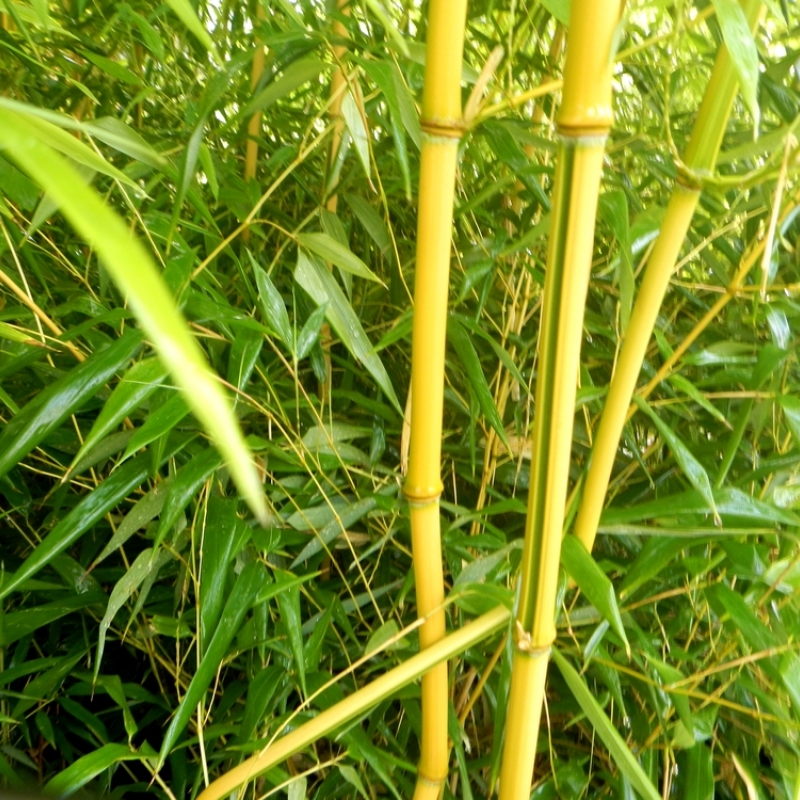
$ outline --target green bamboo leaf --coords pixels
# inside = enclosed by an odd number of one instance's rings
[[[391,247],[391,237],[384,221],[367,200],[360,196],[342,192],[342,196],[350,207],[356,217],[383,254],[387,254]]]
[[[330,304],[326,302],[316,308],[310,315],[297,337],[295,355],[299,361],[304,359],[310,352],[318,340],[322,325],[325,319]]]
[[[173,557],[167,552],[158,552],[150,546],[141,552],[121,578],[115,584],[108,601],[107,607],[99,626],[97,650],[95,660],[94,674],[95,679],[99,673],[105,645],[107,631],[116,615],[123,606],[149,575],[157,571]]]
[[[182,394],[176,393],[164,404],[151,413],[143,425],[136,430],[128,442],[123,456],[123,460],[170,431],[189,413],[189,408]]]
[[[669,375],[668,381],[678,390],[684,393],[693,400],[726,427],[730,429],[730,424],[725,416],[686,378],[678,374]]]
[[[372,376],[378,385],[397,411],[403,413],[388,375],[379,356],[374,351],[357,315],[328,269],[316,260],[308,258],[303,251],[299,249],[297,266],[295,270],[295,280],[311,297],[319,306],[328,303],[326,317],[344,345]]]
[[[105,349],[96,353],[41,392],[20,411],[0,432],[0,476],[4,475],[26,456],[70,415],[95,395],[135,354],[141,347],[142,339],[138,332],[130,331]]]
[[[674,517],[677,512],[688,514],[712,512],[712,508],[698,492],[691,490],[651,501],[629,508],[612,508],[604,510],[601,520],[603,525],[625,524],[664,516]],[[727,487],[714,492],[716,507],[720,514],[752,520],[762,524],[769,522],[778,525],[800,526],[800,515],[786,509],[779,508],[732,487]],[[736,527],[731,529],[732,532],[737,531]]]
[[[661,435],[668,445],[679,466],[690,482],[708,504],[714,514],[715,522],[718,526],[722,524],[716,504],[713,490],[707,472],[669,425],[666,425],[640,395],[634,395],[634,400],[636,404],[652,421]]]
[[[141,404],[166,378],[167,372],[161,361],[155,358],[150,358],[136,363],[122,377],[103,407],[72,463],[74,465],[125,419],[133,411],[139,408]]]
[[[386,10],[379,0],[366,0],[366,4],[370,11],[377,17],[384,29],[388,37],[405,57],[409,57],[409,53],[408,46],[405,39],[396,26]]]
[[[302,631],[302,621],[301,617],[299,584],[287,581],[284,588],[277,596],[277,600],[280,617],[288,635],[290,647],[292,652],[299,681],[303,695],[307,697],[304,639]]]
[[[12,136],[20,145],[24,138],[37,140],[93,171],[107,175],[139,192],[141,188],[126,175],[110,164],[105,159],[74,136],[70,134],[41,114],[39,110],[22,103],[5,100],[0,103],[0,109],[8,108],[10,113],[8,118],[3,117],[3,124],[16,126],[14,132],[6,132],[6,136]],[[47,190],[47,184],[38,179],[31,171],[32,176]],[[55,118],[62,122],[68,118],[58,114]],[[13,152],[9,154],[19,161]],[[6,139],[6,146],[11,146]],[[26,165],[19,162],[26,170]]]
[[[359,63],[382,91],[389,110],[389,115],[392,133],[398,158],[402,171],[406,195],[410,200],[411,184],[411,173],[403,124],[404,115],[400,105],[400,100],[394,62],[387,62],[363,59],[357,59]]]
[[[341,111],[348,131],[355,146],[356,152],[369,182],[371,174],[369,136],[365,121],[358,106],[350,90],[346,90],[341,105]]]
[[[79,539],[84,533],[144,482],[150,473],[150,459],[141,456],[118,468],[104,481],[80,501],[46,536],[11,577],[7,577],[0,587],[0,600],[7,596]],[[172,458],[182,447],[185,442],[175,442],[164,454],[163,459]]]
[[[630,659],[630,647],[624,627],[612,583],[587,550],[582,542],[574,536],[565,536],[562,541],[561,558],[562,566],[575,581],[581,591],[608,622],[624,644]]]
[[[681,692],[674,692],[666,689],[671,700],[686,731],[693,732],[695,727],[694,720],[688,696]],[[647,655],[647,660],[664,683],[669,684],[682,682],[685,677],[680,670],[651,655]]]
[[[103,772],[119,762],[126,761],[138,761],[149,760],[148,757],[131,750],[127,745],[110,743],[102,746],[96,750],[80,758],[58,774],[45,785],[44,791],[56,797],[62,798],[73,794]]]
[[[81,129],[98,140],[137,160],[154,167],[163,167],[166,163],[166,159],[161,155],[140,135],[123,121],[113,117],[102,117],[95,120],[81,122]]]
[[[800,448],[800,399],[792,395],[784,395],[779,398],[779,404],[783,412],[784,419],[795,442],[795,446]]]
[[[20,116],[0,108],[0,141],[18,163],[58,201],[64,215],[96,250],[114,279],[128,296],[128,301],[147,334],[158,347],[159,355],[169,368],[177,383],[186,393],[186,398],[198,418],[212,435],[225,460],[234,481],[256,517],[266,522],[268,515],[262,485],[229,402],[197,343],[178,312],[174,301],[145,249],[132,235],[121,219],[108,209],[93,191],[80,184],[74,170],[51,149],[19,129]]]
[[[294,351],[294,338],[292,328],[284,301],[282,297],[266,273],[256,262],[249,250],[247,250],[255,276],[260,307],[265,323],[275,331],[290,351]]]
[[[166,0],[166,2],[186,27],[201,43],[209,52],[217,64],[223,63],[216,49],[212,38],[209,32],[200,20],[197,15],[189,0]]]
[[[236,740],[236,744],[246,744],[252,741],[256,728],[267,717],[271,701],[277,691],[284,683],[286,679],[286,672],[282,665],[273,664],[258,672],[248,685],[245,707]]]
[[[92,563],[93,568],[125,543],[131,536],[160,514],[165,502],[173,477],[170,476],[157,484],[138,500],[125,516],[112,537]]]
[[[87,60],[111,78],[118,80],[131,85],[139,86],[142,82],[138,76],[122,64],[93,52],[82,48],[80,52]]]
[[[210,495],[207,512],[203,520],[202,537],[202,559],[200,569],[200,632],[201,652],[204,652],[216,629],[226,599],[226,583],[230,570],[230,563],[245,542],[237,514],[238,501]]]
[[[305,547],[291,564],[292,569],[313,556],[329,545],[339,536],[346,533],[348,527],[354,524],[375,508],[377,504],[375,497],[367,497],[357,501],[346,507],[338,510],[338,512],[331,521],[327,523]]]
[[[580,675],[555,648],[551,651],[553,659],[581,708],[592,724],[595,731],[608,749],[618,768],[644,800],[660,800],[661,795],[654,787],[639,763],[596,700],[594,695]]]
[[[93,685],[96,692],[99,689],[104,690],[120,709],[123,715],[123,723],[130,742],[138,731],[138,726],[131,712],[121,679],[118,675],[98,675],[94,680]]]
[[[164,735],[158,758],[157,769],[162,767],[173,746],[195,712],[198,704],[203,698],[228,650],[229,645],[238,632],[245,615],[249,610],[266,579],[263,565],[256,561],[247,564],[237,579],[225,605],[218,625],[183,697]]]
[[[101,592],[93,591],[77,595],[69,596],[43,605],[3,614],[0,630],[0,646],[7,646],[60,618],[76,611],[105,601],[105,595]]]
[[[715,800],[713,754],[711,748],[702,742],[698,742],[692,747],[682,751],[677,754],[679,796],[687,800]]]
[[[349,248],[341,244],[325,233],[302,233],[297,235],[297,242],[314,254],[333,264],[348,273],[385,285],[367,266],[362,260],[352,253]]]
[[[447,335],[464,367],[469,385],[474,392],[483,413],[485,417],[507,449],[511,450],[502,421],[475,348],[459,320],[452,316],[448,318]]]
[[[727,49],[734,67],[739,77],[740,87],[745,102],[753,117],[756,138],[758,134],[760,119],[760,110],[758,102],[759,60],[757,47],[743,8],[737,0],[712,0]]]
[[[209,448],[200,454],[195,456],[174,475],[165,500],[155,538],[154,546],[158,547],[193,497],[197,496],[200,488],[219,467],[221,463],[221,458],[218,452],[213,448]]]
[[[310,81],[317,81],[324,71],[330,69],[330,64],[317,58],[307,58],[295,62],[285,68],[281,77],[274,80],[256,94],[242,112],[243,116],[248,116],[257,111],[262,111],[288,95]]]
[[[687,543],[684,539],[676,537],[653,537],[648,539],[631,565],[619,586],[619,595],[621,599],[629,596],[647,581],[656,575],[677,557],[679,553],[687,547]]]

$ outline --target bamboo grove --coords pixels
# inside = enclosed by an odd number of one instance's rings
[[[792,4],[743,0],[481,2],[477,0],[165,3],[68,1],[1,3],[0,197],[0,790],[41,786],[53,796],[267,797],[528,798],[800,798],[800,411],[797,123],[800,118],[800,17]]]

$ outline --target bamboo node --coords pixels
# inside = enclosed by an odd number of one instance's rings
[[[461,139],[465,131],[465,124],[463,120],[459,119],[452,119],[424,118],[420,120],[420,126],[423,133],[435,139]]]
[[[425,507],[437,503],[443,490],[443,484],[439,482],[435,485],[423,487],[421,486],[412,486],[404,485],[402,490],[404,495],[410,506],[415,507]]]
[[[552,643],[541,645],[535,645],[529,632],[525,631],[519,620],[515,621],[517,635],[514,643],[517,651],[521,654],[531,658],[538,658],[544,656],[549,656],[552,647]]]
[[[446,779],[446,776],[439,778],[433,778],[420,771],[418,767],[417,774],[417,779],[419,783],[422,783],[437,789],[442,787]]]

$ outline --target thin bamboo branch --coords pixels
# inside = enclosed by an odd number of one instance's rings
[[[514,647],[508,716],[500,777],[500,800],[525,800],[529,797],[550,651],[556,636],[555,609],[565,503],[568,481],[584,308],[592,257],[595,219],[606,137],[611,125],[611,77],[613,36],[620,10],[619,0],[573,0],[568,35],[564,82],[564,100],[557,119],[561,139],[557,159],[542,316],[539,339],[539,361],[532,446],[531,479],[515,626],[512,632]]]
[[[424,675],[441,663],[459,654],[502,629],[510,620],[510,611],[501,607],[485,614],[389,671],[340,702],[322,712],[318,716],[286,735],[258,754],[248,759],[213,782],[198,796],[198,800],[219,800],[319,739],[364,714],[372,707],[393,693]]]
[[[679,254],[701,195],[701,187],[686,183],[677,183],[667,208],[659,236],[649,260],[631,316],[607,396],[602,417],[593,448],[574,531],[590,551],[593,545],[620,438],[652,331]],[[701,172],[713,170],[738,87],[738,80],[727,48],[722,44],[694,128],[684,160],[691,171]],[[751,26],[756,24],[762,9],[761,0],[743,0],[743,7]]]

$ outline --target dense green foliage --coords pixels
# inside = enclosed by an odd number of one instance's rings
[[[79,152],[47,130],[40,138],[61,152],[143,243],[228,393],[253,452],[270,506],[268,525],[257,524],[209,437],[138,327],[115,275],[128,262],[107,269],[67,211],[30,178],[10,149],[0,153],[0,784],[52,782],[53,790],[190,797],[217,774],[417,650],[416,637],[396,635],[415,620],[407,512],[400,490],[403,449],[402,409],[408,389],[414,239],[425,6],[366,2],[345,17],[308,0],[270,4],[200,3],[205,43],[187,28],[186,3],[3,3],[2,97],[70,116]],[[800,548],[800,413],[797,327],[800,316],[794,130],[800,107],[800,16],[772,2],[758,32],[760,133],[755,140],[752,109],[738,99],[724,140],[719,179],[709,179],[641,373],[645,383],[725,292],[750,251],[767,239],[769,259],[757,262],[626,428],[594,557],[617,595],[607,606],[563,582],[558,644],[664,797],[800,797]],[[527,454],[554,151],[554,93],[534,115],[532,103],[479,112],[463,142],[457,191],[445,411],[443,527],[451,627],[512,598],[529,476]],[[723,32],[703,2],[631,2],[621,28],[613,129],[603,182],[573,445],[576,496],[634,295],[636,276],[656,232]],[[418,753],[419,693],[412,686],[387,699],[363,720],[253,783],[251,797],[281,785],[291,798],[411,796]],[[525,4],[472,3],[463,71],[465,103],[493,47],[506,49],[486,95],[496,104],[560,75],[563,1]],[[499,636],[451,663],[454,752],[448,794],[485,797],[496,777],[509,675]],[[624,771],[601,745],[565,674],[552,667],[535,798],[632,797]],[[335,17],[347,27],[345,143],[329,169],[333,125],[327,114]],[[255,109],[264,112],[256,182],[243,180],[247,120]],[[390,647],[299,708],[326,681],[387,640]],[[249,85],[256,37],[267,47],[266,69],[254,92]],[[571,547],[563,557],[578,584],[598,578]],[[320,331],[331,325],[332,390],[322,401],[327,356]],[[461,725],[457,718],[484,677],[478,698]],[[337,213],[324,209],[335,189]]]

